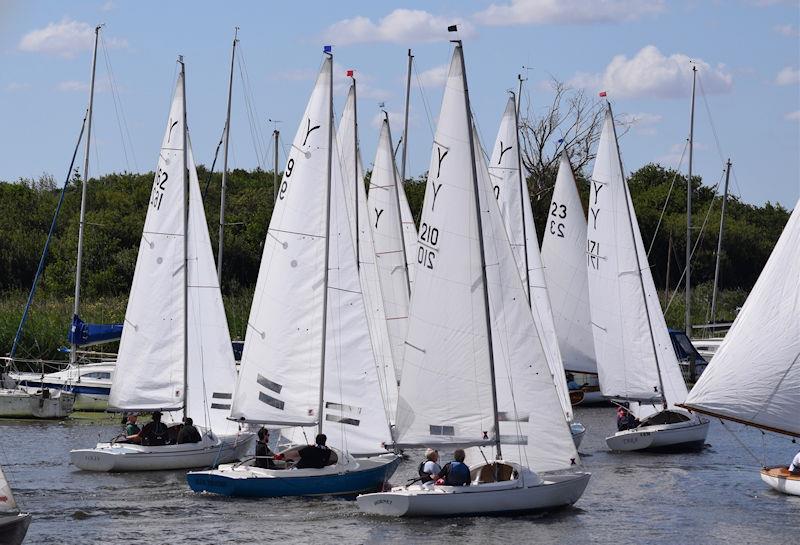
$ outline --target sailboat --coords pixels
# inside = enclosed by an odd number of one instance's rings
[[[575,400],[575,391],[571,392],[573,404],[601,402],[603,398],[597,378],[597,369],[590,315],[588,281],[586,261],[586,216],[578,191],[575,178],[566,152],[562,152],[543,237],[541,254],[557,337],[565,371],[583,377],[581,391]]]
[[[636,427],[618,432],[605,440],[612,450],[630,451],[648,449],[669,450],[702,449],[708,430],[708,421],[675,406],[686,399],[687,389],[678,364],[649,268],[631,197],[623,172],[611,107],[608,103],[591,181],[587,238],[587,257],[589,296],[593,336],[601,388],[604,395],[629,402],[629,411],[640,421]]]
[[[404,240],[401,195],[404,191],[401,186],[395,164],[388,114],[386,114],[381,126],[377,150],[369,185],[369,221],[373,231],[375,257],[377,264],[381,291],[395,369],[396,380],[400,382],[402,375],[402,365],[408,320],[408,315],[411,291],[407,251]]]
[[[251,446],[252,433],[238,433],[238,425],[227,420],[236,376],[233,354],[210,242],[200,189],[186,125],[184,64],[180,59],[181,69],[176,85],[149,203],[125,318],[125,323],[109,399],[109,407],[121,411],[178,413],[193,418],[202,434],[202,442],[161,446],[146,446],[122,442],[99,443],[94,449],[73,450],[70,454],[72,463],[81,469],[97,471],[134,471],[204,467],[240,459]],[[177,415],[169,414],[168,420],[177,420]]]
[[[266,240],[248,325],[241,368],[231,410],[232,420],[278,427],[297,444],[299,438],[307,438],[306,429],[326,434],[334,455],[324,468],[263,469],[248,462],[220,466],[217,470],[190,472],[186,477],[191,490],[233,496],[270,497],[283,496],[350,495],[363,491],[380,489],[399,465],[400,457],[386,451],[392,437],[381,393],[358,268],[352,222],[348,213],[344,179],[334,131],[333,112],[332,54],[326,49],[326,55],[291,148]],[[289,459],[298,447],[292,447],[284,455]]]
[[[542,341],[548,365],[553,377],[563,411],[569,423],[575,444],[579,446],[586,430],[582,424],[575,422],[555,327],[533,216],[529,192],[522,165],[520,150],[517,103],[513,93],[509,98],[501,121],[489,164],[489,171],[495,197],[498,203],[525,290],[527,300],[533,314],[538,336]]]
[[[570,467],[577,462],[577,455],[533,319],[509,240],[492,189],[485,160],[477,155],[461,42],[456,40],[435,136],[419,233],[420,254],[411,304],[397,416],[398,445],[402,447],[491,447],[494,457],[470,465],[472,486],[455,487],[425,484],[396,487],[389,491],[358,496],[358,507],[367,513],[394,516],[414,516],[512,512],[552,508],[575,503],[583,492],[591,475],[584,472],[555,474],[542,477],[531,468],[541,464],[541,470]]]
[[[18,545],[22,543],[25,537],[31,521],[31,514],[20,512],[14,498],[9,484],[1,468],[0,469],[0,542],[4,545]]]
[[[800,356],[800,286],[797,281],[800,276],[800,201],[798,201],[772,253],[740,312],[711,362],[690,393],[683,406],[693,411],[795,438],[800,437],[800,426],[797,417],[800,412]],[[800,496],[800,475],[791,475],[785,466],[761,469],[761,479],[774,489],[787,494]]]

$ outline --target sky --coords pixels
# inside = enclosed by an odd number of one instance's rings
[[[276,125],[281,132],[281,167],[319,69],[324,44],[333,44],[337,114],[341,112],[347,89],[346,69],[354,69],[358,80],[360,138],[365,165],[372,164],[378,136],[381,102],[389,112],[395,139],[401,134],[408,47],[415,55],[410,121],[408,175],[420,175],[427,169],[446,67],[452,50],[446,26],[457,23],[464,46],[471,100],[484,145],[493,143],[506,100],[520,73],[526,76],[523,107],[542,113],[552,97],[549,82],[554,78],[595,97],[606,90],[616,112],[633,122],[619,144],[628,172],[652,161],[677,168],[689,129],[692,60],[698,68],[694,171],[710,186],[720,181],[727,157],[733,161],[732,192],[750,203],[778,202],[791,209],[800,197],[800,0],[525,0],[377,2],[373,1],[297,2],[123,1],[0,0],[0,123],[0,180],[10,181],[50,174],[62,184],[87,104],[94,26],[104,24],[98,63],[90,175],[124,171],[147,172],[155,167],[180,53],[186,61],[188,119],[196,160],[210,166],[224,124],[233,31],[240,27],[232,106],[230,168],[272,168],[271,134]]]

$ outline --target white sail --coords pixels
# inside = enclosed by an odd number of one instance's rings
[[[708,366],[688,396],[685,405],[711,414],[796,436],[800,435],[800,332],[800,205],[798,201],[786,226],[762,272],[730,330]]]
[[[394,350],[392,346],[391,333],[381,289],[374,239],[360,154],[360,147],[355,151],[356,127],[355,90],[351,85],[337,135],[339,166],[344,186],[344,201],[340,205],[349,213],[352,241],[357,237],[359,250],[358,256],[359,266],[357,273],[360,277],[365,305],[368,310],[367,319],[382,394],[385,401],[386,412],[393,422],[397,399],[397,378],[395,372],[397,365],[394,358]]]
[[[196,424],[219,432],[235,429],[236,425],[228,420],[236,377],[235,361],[204,210],[202,196],[190,142],[188,153],[189,187],[188,249],[187,255],[188,273],[188,357],[186,413]]]
[[[434,141],[418,238],[418,263],[410,312],[396,422],[399,442],[403,444],[440,445],[489,443],[493,438],[493,407],[481,259],[479,253],[478,232],[464,85],[462,80],[461,47],[456,47],[450,66]]]
[[[160,152],[129,297],[114,377],[109,398],[109,406],[113,408],[135,410],[176,410],[184,407],[184,287],[185,283],[184,238],[185,207],[184,154],[185,139],[183,91],[183,77],[179,75]]]
[[[601,390],[604,395],[660,404],[664,398],[670,406],[685,401],[687,392],[672,345],[649,268],[627,183],[624,178],[611,113],[607,110],[591,181],[587,238],[587,260],[591,315]],[[645,416],[641,411],[636,416]]]
[[[413,291],[413,287],[417,263],[416,259],[418,248],[418,233],[404,187],[404,182],[398,174],[397,180],[398,192],[400,206],[400,210],[403,232],[403,238],[406,251],[406,265],[411,286]]]
[[[586,248],[587,234],[586,218],[568,156],[562,154],[548,215],[541,252],[554,321],[564,367],[567,371],[597,373],[597,368],[590,317]]]
[[[329,131],[331,121],[329,90],[332,74],[330,58],[324,61],[291,147],[267,234],[248,324],[243,355],[231,412],[232,418],[278,425],[317,425],[318,415],[322,341],[322,307],[324,284]]]
[[[400,382],[407,326],[410,297],[410,290],[400,202],[399,198],[402,191],[397,182],[399,177],[395,164],[388,120],[383,120],[370,182],[369,197],[369,219],[374,235],[374,247],[392,351],[396,377]]]
[[[489,300],[502,453],[503,459],[518,462],[537,471],[549,471],[569,468],[580,460],[567,423],[572,413],[565,414],[558,381],[564,382],[564,373],[559,364],[558,377],[553,375],[550,349],[545,341],[546,335],[535,323],[539,317],[528,306],[526,286],[519,275],[517,259],[508,234],[505,218],[498,205],[495,186],[497,180],[492,178],[482,153],[476,153]],[[479,462],[484,458],[470,449],[470,461]],[[474,136],[476,151],[481,150],[476,130]]]
[[[510,97],[503,115],[489,164],[490,183],[497,201],[514,254],[520,277],[526,285],[538,334],[544,344],[547,361],[558,391],[562,408],[568,419],[572,421],[572,409],[545,278],[527,183],[520,183],[521,158],[516,131],[516,107],[514,97]]]
[[[18,508],[9,484],[1,468],[0,469],[0,513],[11,513],[18,512]]]

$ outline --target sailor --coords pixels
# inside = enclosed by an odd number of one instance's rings
[[[639,424],[639,422],[628,409],[622,406],[619,406],[617,412],[617,423],[618,431],[623,431],[632,429],[636,428]]]
[[[574,375],[571,373],[566,373],[567,388],[570,391],[580,390],[581,388],[575,380]]]
[[[130,435],[131,436],[137,435],[141,430],[137,423],[138,416],[134,413],[130,413],[132,414],[128,414],[126,418],[125,431],[126,438],[130,439]]]
[[[269,439],[269,430],[263,427],[258,430],[255,451],[256,458],[254,464],[255,467],[267,469],[275,469],[274,459],[274,455],[268,445]]]
[[[448,462],[441,470],[440,477],[436,482],[437,485],[453,486],[469,486],[471,478],[469,467],[464,463],[465,457],[465,451],[462,449],[456,449],[453,454],[454,461]]]
[[[326,445],[327,438],[325,434],[318,434],[315,439],[315,444],[304,447],[298,451],[300,458],[295,467],[296,469],[313,468],[321,469],[328,465],[331,455],[331,451]]]
[[[131,442],[148,446],[160,446],[166,444],[168,431],[167,426],[161,422],[161,414],[158,410],[152,413],[152,421],[145,425],[139,433],[128,438]]]
[[[176,442],[177,444],[192,443],[196,443],[201,442],[202,438],[198,430],[193,424],[192,418],[188,417],[184,417],[182,427],[178,433]]]
[[[788,468],[789,473],[796,475],[800,475],[800,452],[798,452],[793,459],[791,463]]]
[[[439,457],[438,451],[434,449],[428,448],[425,454],[425,460],[421,462],[418,468],[418,472],[421,482],[424,483],[434,481],[439,478],[442,468],[438,463]]]

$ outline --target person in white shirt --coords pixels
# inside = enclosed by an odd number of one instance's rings
[[[418,471],[421,481],[424,483],[436,480],[441,472],[441,467],[438,463],[439,456],[437,450],[429,448],[425,452],[426,460],[420,464]]]
[[[793,459],[788,469],[791,474],[796,475],[800,475],[800,452],[798,452]]]

